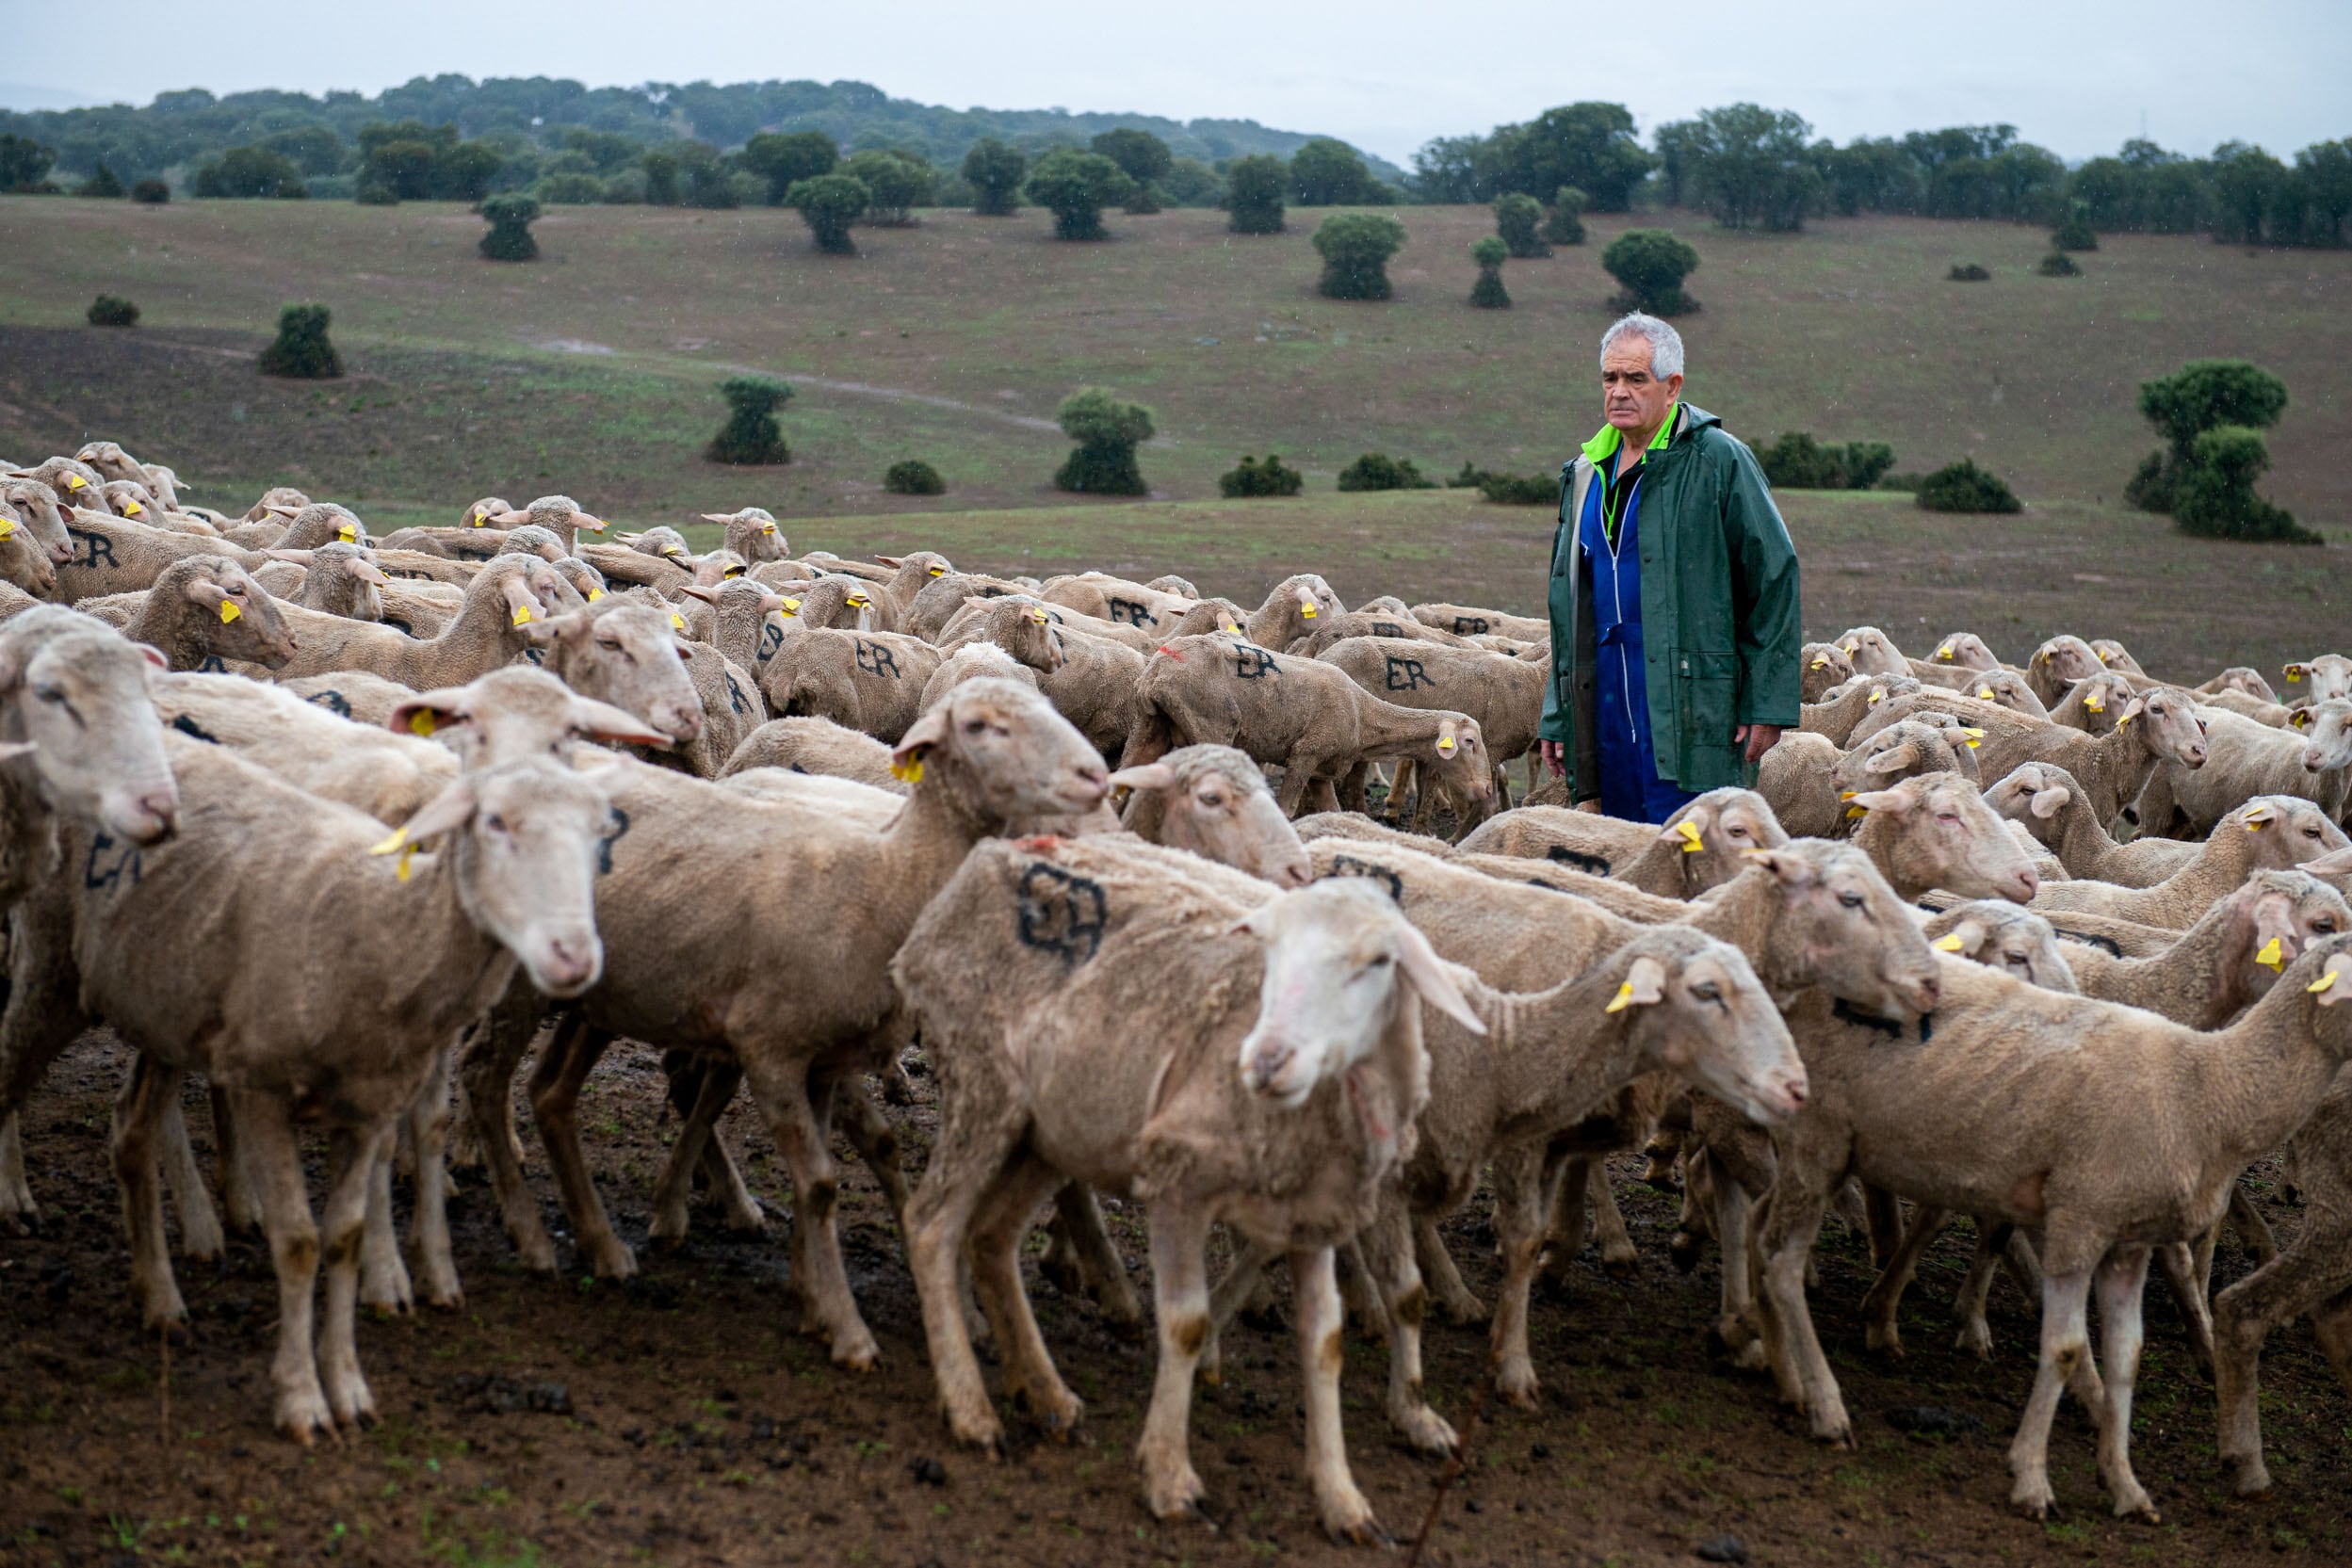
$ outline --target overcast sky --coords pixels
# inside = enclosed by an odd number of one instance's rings
[[[1184,1],[1164,8],[1077,0],[869,0],[817,5],[734,0],[399,0],[393,6],[320,7],[316,0],[116,0],[93,13],[90,0],[0,0],[9,52],[0,67],[0,104],[50,107],[188,87],[381,89],[419,74],[569,76],[594,85],[777,78],[864,79],[897,96],[958,106],[1049,107],[1246,118],[1285,128],[1331,133],[1401,163],[1428,137],[1481,130],[1580,98],[1626,102],[1647,131],[1703,107],[1747,100],[1796,110],[1837,140],[1956,123],[2004,121],[2071,160],[2107,152],[2141,131],[2169,147],[2200,154],[2234,136],[2285,154],[2317,139],[2352,136],[2352,0],[1642,0],[1617,8],[1517,0]],[[94,14],[111,42],[95,56],[85,47]],[[45,61],[76,61],[63,75],[26,83]],[[41,40],[77,40],[57,55]]]

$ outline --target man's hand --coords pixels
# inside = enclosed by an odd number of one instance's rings
[[[1744,761],[1750,765],[1759,764],[1765,753],[1778,742],[1783,733],[1782,726],[1760,724],[1741,725],[1735,729],[1734,737],[1735,744],[1744,744]]]
[[[1565,743],[1551,740],[1539,741],[1539,752],[1546,768],[1555,777],[1565,778]]]

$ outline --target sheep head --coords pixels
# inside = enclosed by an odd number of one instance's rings
[[[706,719],[700,696],[684,663],[670,611],[631,596],[628,600],[608,598],[594,607],[533,622],[522,627],[527,640],[545,651],[545,667],[575,690],[629,713],[676,744],[689,743],[701,736]]]
[[[1967,781],[1953,773],[1929,773],[1903,781],[1884,790],[1857,795],[1851,803],[1890,823],[1885,847],[1893,879],[1906,884],[1943,889],[1966,897],[1998,897],[2019,903],[2029,903],[2038,890],[2038,876],[2030,859]]]
[[[1176,749],[1160,760],[1110,775],[1110,788],[1134,790],[1137,799],[1128,806],[1127,826],[1141,830],[1147,816],[1156,816],[1156,839],[1164,846],[1185,849],[1286,888],[1303,887],[1314,878],[1311,864],[1292,824],[1283,816],[1260,768],[1246,754],[1226,746],[1196,745]]]
[[[1849,844],[1805,838],[1749,853],[1748,862],[1777,883],[1781,903],[1764,949],[1767,966],[1776,986],[1818,985],[1874,1015],[1911,1020],[1933,1009],[1939,994],[1938,966],[1909,911],[1866,854]]]
[[[138,845],[154,844],[173,832],[181,805],[147,682],[150,668],[163,668],[162,655],[130,641],[105,624],[60,606],[36,605],[0,627],[0,743],[31,743],[36,749],[16,768],[29,768],[40,797],[50,808]]]
[[[511,666],[492,672],[464,687],[436,688],[402,702],[394,708],[385,726],[393,732],[439,740],[458,752],[465,768],[478,768],[543,754],[568,762],[577,739],[669,748],[672,736],[614,705],[578,694],[552,675],[527,666]]]
[[[1809,1095],[1807,1073],[1777,1008],[1739,950],[1686,928],[1667,926],[1641,933],[1598,964],[1599,972],[1622,976],[1606,1012],[1622,1015],[1646,1063],[1687,1075],[1760,1123],[1774,1124],[1793,1116]]]
[[[1013,822],[1087,814],[1101,802],[1109,786],[1099,752],[1037,692],[1010,680],[987,677],[964,682],[938,697],[892,749],[892,773],[915,786],[918,800],[928,789],[945,791],[961,814],[982,832],[995,832]]]
[[[2006,973],[2027,984],[2075,994],[2079,989],[2054,930],[2043,916],[2001,901],[1976,900],[1955,906],[1929,922],[1925,933],[1934,936],[1931,946],[1937,950]]]

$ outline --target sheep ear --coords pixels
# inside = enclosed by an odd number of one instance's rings
[[[1864,771],[1874,773],[1895,772],[1917,766],[1920,759],[1920,751],[1915,743],[1907,741],[1874,754],[1866,760]]]
[[[313,552],[306,549],[282,549],[272,548],[262,552],[270,558],[297,564],[307,568],[313,561]]]
[[[706,603],[717,604],[719,599],[719,591],[715,588],[695,584],[679,585],[681,591]]]
[[[2279,814],[2276,808],[2266,801],[2258,801],[2247,807],[2241,819],[2248,832],[2259,830],[2278,817]]]
[[[1983,945],[1988,933],[1987,927],[1981,920],[1971,918],[1961,920],[1945,937],[1934,945],[1940,950],[1961,953],[1973,953]]]
[[[392,585],[392,578],[372,563],[359,558],[352,558],[346,561],[346,569],[349,574],[362,581],[380,588]]]
[[[2053,785],[2035,791],[2029,809],[2037,819],[2047,820],[2052,818],[2071,799],[2069,791],[2062,785]]]
[[[668,749],[674,745],[674,738],[615,705],[590,698],[575,696],[566,720],[571,733],[583,738],[624,744],[638,744]]]
[[[1155,762],[1119,770],[1111,774],[1107,782],[1111,790],[1126,789],[1159,790],[1167,788],[1176,782],[1176,769],[1164,762]]]
[[[1398,927],[1400,968],[1424,1003],[1452,1018],[1473,1035],[1484,1036],[1489,1030],[1473,1010],[1455,977],[1454,967],[1441,960],[1421,930],[1400,920]]]
[[[1662,842],[1679,841],[1685,853],[1695,852],[1702,848],[1705,833],[1711,822],[1711,812],[1708,806],[1695,803],[1679,818],[1661,828],[1657,837]]]
[[[1856,794],[1848,803],[1868,812],[1881,812],[1899,818],[1906,816],[1916,809],[1920,799],[1915,791],[1896,787],[1884,790]]]
[[[472,819],[478,805],[470,778],[462,774],[446,789],[414,814],[400,832],[408,842],[420,843],[439,835],[462,829]]]
[[[1751,863],[1763,866],[1786,888],[1796,889],[1811,885],[1816,879],[1812,865],[1801,856],[1780,849],[1760,849],[1748,851],[1745,858]]]
[[[2315,876],[2329,877],[2352,874],[2352,847],[2335,850],[2302,864],[2297,869]]]
[[[948,739],[950,732],[949,711],[952,705],[952,698],[943,698],[919,719],[905,734],[892,752],[891,771],[894,777],[910,784],[919,782],[923,771],[923,761],[929,752]]]
[[[140,643],[135,645],[149,664],[157,669],[169,671],[170,667],[169,658],[159,650],[150,644]]]
[[[584,623],[581,616],[576,613],[534,621],[520,626],[523,637],[532,646],[542,648],[550,646],[569,631]]]
[[[228,590],[218,582],[203,577],[194,577],[186,582],[183,592],[187,600],[207,608],[217,608],[231,596]]]
[[[462,687],[446,687],[420,694],[397,704],[386,720],[385,728],[394,733],[414,735],[419,738],[430,739],[443,728],[470,721],[470,716],[465,710],[466,693]]]
[[[705,521],[719,524],[726,524],[737,520],[733,514],[704,513],[699,516]]]
[[[2316,994],[2318,1003],[2321,1007],[2330,1007],[2344,999],[2347,994],[2352,994],[2352,989],[2340,985],[2342,971],[2352,964],[2352,955],[2339,954],[2329,958],[2319,978],[2307,987],[2307,991]]]
[[[901,558],[884,555],[876,555],[873,558],[879,563],[894,569],[899,569],[904,564]]]
[[[2286,721],[2291,727],[2300,730],[2308,728],[2311,721],[2311,710],[2308,708],[2295,708],[2288,713]]]
[[[543,607],[532,593],[524,576],[520,573],[507,575],[500,585],[500,592],[508,606],[511,623],[518,627],[524,626],[543,615]]]
[[[1452,719],[1441,720],[1435,744],[1436,750],[1444,758],[1452,756],[1458,746],[1459,726]]]
[[[1645,955],[1635,960],[1613,1000],[1604,1010],[1611,1012],[1622,1011],[1630,1007],[1653,1005],[1663,1000],[1665,972],[1663,964],[1654,958]]]
[[[0,761],[6,761],[31,753],[38,749],[34,742],[0,743]]]

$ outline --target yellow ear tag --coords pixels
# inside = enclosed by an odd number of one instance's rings
[[[920,756],[912,756],[903,761],[894,759],[890,766],[890,772],[894,778],[910,784],[919,783],[923,773],[923,764]]]
[[[224,599],[219,606],[219,621],[224,624],[232,623],[240,618],[242,613],[240,609],[234,602]]]
[[[762,524],[760,531],[763,535],[771,537],[775,535],[777,531],[775,525],[771,523]]]
[[[729,579],[738,577],[744,574],[744,568],[738,565],[730,565],[723,570],[722,576]]]
[[[1451,737],[1440,736],[1436,742],[1436,749],[1443,754],[1451,754],[1455,748],[1455,741]]]
[[[520,626],[533,620],[531,609],[527,606],[517,605],[512,609],[511,621],[511,625]]]
[[[661,550],[662,555],[669,558],[675,558],[683,556],[687,553],[676,545],[664,545]]]
[[[787,617],[796,617],[801,607],[801,600],[787,597],[784,599],[779,612]]]
[[[2311,994],[2321,994],[2329,991],[2337,981],[2340,971],[2331,968],[2323,977],[2307,987],[2307,992]]]
[[[1868,704],[1875,704],[1885,699],[1886,693],[1884,689],[1873,687],[1868,700]]]
[[[478,528],[483,526],[485,523],[486,514],[481,509],[478,508],[471,514],[471,525]]]
[[[2249,817],[2246,823],[2247,830],[2250,832],[2260,831],[2266,824],[2268,817]]]
[[[409,725],[412,732],[421,738],[431,738],[437,729],[437,721],[432,711],[428,708],[421,708],[413,713]]]
[[[846,606],[852,608],[864,609],[870,606],[870,601],[863,594],[847,596],[844,601]]]
[[[1951,643],[1946,643],[1937,650],[1936,657],[1940,660],[1949,660],[1954,656]]]
[[[1675,825],[1675,831],[1683,838],[1682,852],[1691,853],[1699,851],[1703,847],[1703,839],[1700,832],[1690,818],[1685,818]]]
[[[2117,725],[2118,729],[2126,727],[2132,722],[2133,715],[2127,714],[2118,719]]]
[[[1224,634],[1233,636],[1242,636],[1241,627],[1231,622],[1221,622],[1221,629]]]
[[[2085,695],[2085,707],[2087,711],[2094,713],[2103,712],[2103,703],[2097,695]]]
[[[946,569],[938,566],[933,566],[929,569],[929,575],[935,578],[946,574]]]
[[[688,630],[688,625],[680,613],[673,609],[671,613],[671,619],[674,629],[682,632]]]
[[[399,858],[396,865],[396,879],[404,883],[410,879],[411,870],[410,862],[418,846],[409,840],[406,827],[394,830],[392,834],[370,849],[368,852],[372,857],[397,853]]]
[[[595,603],[605,596],[605,590],[597,587],[592,587],[586,594],[586,598],[589,603]]]
[[[65,476],[68,490],[77,490],[87,487],[87,482],[77,474],[69,473]]]
[[[143,515],[144,507],[135,499],[126,499],[125,504],[125,515],[132,518],[137,518]]]
[[[1049,615],[1041,608],[1031,611],[1032,620],[1038,624],[1043,625],[1049,624]]]
[[[2255,955],[2255,962],[2278,971],[2283,968],[2280,939],[2274,935]]]
[[[1857,805],[1849,805],[1845,814],[1846,820],[1856,820],[1867,816],[1867,809]]]
[[[1613,1014],[1624,1010],[1633,1003],[1633,989],[1631,981],[1623,981],[1612,1001],[1605,1006],[1604,1012]]]
[[[1979,687],[1976,696],[1981,700],[1987,701],[1995,701],[1995,694],[1992,688],[1987,686]]]
[[[1853,800],[1858,792],[1850,790],[1840,791],[1840,799],[1841,802]]]
[[[2299,667],[2291,665],[2285,668],[2283,672],[2287,682],[2291,684],[2300,683],[2301,675]]]
[[[339,541],[345,542],[356,542],[357,535],[355,527],[349,523],[338,525],[337,537]]]
[[[1843,647],[1843,651],[1849,657],[1858,653],[1858,639],[1847,642]]]
[[[6,517],[0,517],[0,542],[13,536],[16,526],[14,521]]]
[[[1931,946],[1937,951],[1958,953],[1964,946],[1963,938],[1955,931],[1936,940]]]
[[[1809,663],[1809,668],[1816,670],[1826,668],[1828,661],[1825,658],[1817,657]]]

